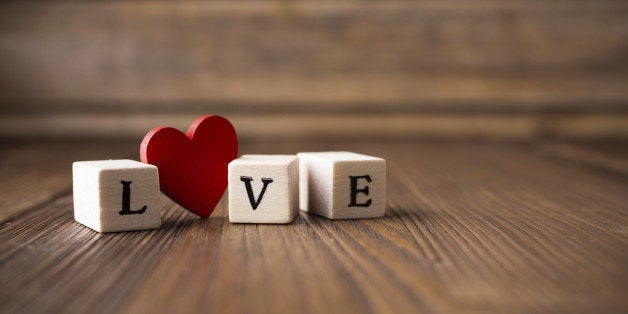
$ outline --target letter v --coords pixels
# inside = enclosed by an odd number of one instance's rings
[[[256,202],[251,185],[252,178],[246,176],[242,176],[241,175],[240,180],[245,183],[245,185],[247,192],[248,197],[253,210],[256,210],[260,203],[266,190],[268,185],[272,182],[273,182],[273,179],[269,178],[262,178],[263,186],[258,198]]]

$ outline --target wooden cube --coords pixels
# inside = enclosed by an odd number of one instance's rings
[[[245,155],[229,163],[228,169],[229,219],[231,223],[291,223],[298,213],[298,159],[296,155]]]
[[[161,223],[159,204],[160,189],[157,167],[147,164],[132,160],[102,160],[98,161],[81,161],[73,163],[73,185],[74,215],[76,221],[99,232],[111,232],[153,229],[160,227]]]
[[[298,154],[300,166],[300,208],[305,211],[326,217],[330,219],[344,219],[380,217],[385,215],[386,183],[386,163],[385,159],[349,152],[304,152]]]

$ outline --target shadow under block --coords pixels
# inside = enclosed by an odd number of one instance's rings
[[[385,159],[349,152],[306,152],[298,154],[300,166],[300,209],[331,219],[346,219],[382,217],[385,213],[386,189],[386,163]]]
[[[73,163],[73,185],[74,215],[76,221],[99,232],[112,232],[151,229],[159,228],[161,224],[159,205],[159,198],[160,194],[158,172],[157,167],[147,164],[132,160],[103,160],[99,161],[82,161]]]
[[[298,165],[299,161],[296,155],[245,155],[229,163],[228,167],[229,213],[229,221],[233,223],[290,223],[298,215],[298,178],[299,172]]]

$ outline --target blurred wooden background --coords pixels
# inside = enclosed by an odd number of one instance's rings
[[[171,125],[183,129],[199,114],[218,113],[232,119],[242,138],[338,138],[355,139],[478,138],[518,140],[628,138],[628,2],[624,1],[449,1],[243,1],[56,1],[0,2],[0,139],[55,138],[139,138],[155,125]]]

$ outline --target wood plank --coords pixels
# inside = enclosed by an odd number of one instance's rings
[[[271,139],[316,141],[322,139],[346,139],[371,140],[394,139],[398,140],[437,139],[529,140],[540,139],[555,139],[586,140],[610,138],[628,138],[628,112],[572,114],[515,113],[387,113],[383,114],[361,113],[333,114],[329,113],[307,114],[250,113],[246,111],[239,113],[200,111],[193,113],[178,113],[158,114],[129,113],[25,114],[0,114],[0,138],[11,139],[40,139],[45,138],[72,139],[109,139],[113,138],[138,139],[143,137],[147,131],[157,126],[169,125],[185,131],[194,119],[209,112],[227,117],[237,129],[239,138],[244,140]]]
[[[251,2],[233,4],[222,1],[115,1],[97,2],[51,1],[3,3],[0,12],[0,95],[4,102],[15,99],[79,101],[87,99],[109,101],[154,101],[187,102],[191,101],[282,102],[322,101],[329,102],[389,102],[436,98],[472,100],[519,96],[530,105],[558,96],[578,100],[580,95],[626,100],[626,46],[628,6],[625,1],[559,1],[530,3],[522,0],[464,1],[378,2],[345,1]]]
[[[361,136],[398,139],[471,138],[526,140],[537,138],[579,139],[628,137],[628,70],[626,40],[628,36],[628,3],[619,0],[530,2],[521,0],[396,1],[379,2],[307,0],[294,2],[158,1],[102,1],[92,2],[58,1],[8,2],[0,4],[0,139],[22,139],[91,137],[139,137],[156,124],[171,124],[184,129],[190,117],[211,112],[233,116],[244,137],[273,138],[288,134],[290,138],[357,138]],[[277,132],[263,125],[280,125],[290,132]]]
[[[307,106],[315,106],[327,111],[358,111],[365,108],[371,110],[392,111],[399,107],[405,111],[413,111],[426,105],[437,108],[442,106],[446,109],[472,111],[477,106],[481,112],[484,106],[511,111],[531,111],[557,107],[562,110],[573,103],[581,107],[595,105],[605,109],[625,109],[624,102],[628,97],[625,87],[627,79],[625,75],[566,71],[558,73],[539,71],[532,73],[501,74],[463,73],[402,73],[346,74],[314,76],[309,73],[266,73],[227,77],[211,74],[197,78],[190,74],[170,78],[164,85],[143,83],[142,90],[127,91],[133,86],[111,88],[103,81],[100,86],[83,87],[76,85],[65,92],[60,90],[40,92],[28,89],[53,85],[45,76],[42,83],[26,82],[21,91],[2,90],[0,101],[11,111],[34,112],[41,108],[45,113],[47,104],[70,104],[83,107],[75,109],[88,113],[93,105],[106,104],[112,109],[125,105],[136,111],[142,110],[149,103],[152,109],[175,111],[201,107],[206,110],[248,110],[281,109],[285,112],[312,112]],[[18,80],[37,80],[21,74],[6,78],[13,84]],[[59,84],[63,82],[55,78],[48,78]],[[113,81],[124,80],[116,77]]]
[[[539,144],[540,149],[546,152],[548,156],[559,158],[563,160],[592,168],[621,176],[628,176],[628,147],[624,141],[616,141],[578,142],[564,142],[546,141]]]
[[[468,138],[527,139],[534,136],[537,126],[533,118],[526,115],[428,115],[396,114],[382,115],[336,114],[224,114],[236,128],[240,139],[279,139],[316,141],[322,139],[354,138],[369,139],[394,138],[418,138],[422,137],[447,138],[463,137]],[[43,136],[56,138],[141,138],[149,130],[157,126],[169,125],[185,131],[191,122],[203,113],[193,114],[100,114],[96,115],[88,114],[5,115],[0,115],[0,137],[11,138],[39,138]],[[619,129],[628,135],[628,130]],[[628,122],[628,113],[625,118]]]
[[[581,147],[590,151],[594,151],[607,157],[619,160],[628,160],[628,147],[624,141],[620,139],[612,139],[604,141],[599,140],[597,141],[590,141],[572,142],[570,143],[578,147]]]
[[[9,142],[0,143],[0,177],[3,182],[0,186],[0,222],[6,221],[22,212],[67,194],[71,187],[72,170],[71,165],[72,161],[85,160],[112,159],[132,156],[137,159],[137,144],[128,142],[112,145],[106,142],[94,143],[79,142],[69,143],[65,142],[59,143],[32,142],[28,143]]]
[[[624,313],[628,308],[627,287],[628,201],[626,176],[611,176],[550,158],[534,145],[486,143],[354,142],[326,142],[318,143],[260,141],[243,144],[241,153],[293,153],[304,150],[344,149],[387,158],[388,164],[388,213],[383,219],[336,221],[302,214],[291,225],[238,225],[228,223],[224,199],[210,219],[198,219],[164,198],[164,225],[160,230],[100,235],[73,222],[70,194],[0,226],[0,284],[13,288],[0,290],[0,311],[9,312],[87,311],[96,308],[103,312],[158,312],[215,310],[222,312],[306,312],[339,311],[353,313],[388,312],[534,312],[593,312]]]

